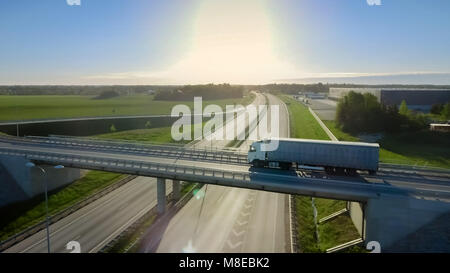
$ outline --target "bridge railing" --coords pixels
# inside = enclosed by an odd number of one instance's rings
[[[397,169],[415,171],[422,171],[438,173],[449,174],[450,176],[450,169],[436,167],[428,166],[413,165],[399,164],[386,163],[380,162],[379,164],[379,168],[393,169]]]
[[[107,167],[121,171],[131,173],[138,171],[144,172],[148,171],[155,176],[161,175],[161,177],[166,177],[168,173],[172,175],[181,174],[186,174],[199,175],[209,177],[230,178],[234,180],[250,181],[249,173],[245,172],[224,170],[220,170],[212,168],[191,166],[174,164],[175,163],[161,163],[123,159],[114,159],[103,157],[99,157],[83,155],[50,153],[51,152],[32,151],[9,148],[0,148],[0,154],[15,156],[22,156],[33,161],[41,161],[46,163],[73,165],[81,168],[85,167],[89,168],[96,167],[100,169]]]
[[[21,144],[30,145],[44,144],[47,145],[55,145],[72,148],[72,147],[98,151],[109,151],[122,152],[141,155],[156,156],[163,156],[184,159],[194,159],[210,161],[222,162],[239,164],[243,164],[247,163],[247,158],[245,154],[221,149],[211,150],[212,149],[178,147],[159,145],[145,145],[133,143],[126,143],[86,139],[34,137],[28,137],[24,139],[13,138],[7,140],[10,141],[17,142]]]
[[[37,141],[49,143],[54,144],[74,144],[90,146],[99,147],[120,147],[124,149],[149,149],[153,150],[158,149],[166,151],[172,150],[173,151],[178,151],[182,150],[187,151],[192,150],[199,151],[216,152],[220,152],[224,154],[235,154],[237,149],[221,148],[211,148],[206,146],[200,148],[195,146],[189,147],[182,145],[172,145],[152,143],[141,143],[133,141],[121,140],[100,139],[92,138],[71,137],[53,136],[48,137],[32,136],[27,136],[28,139],[32,139]]]

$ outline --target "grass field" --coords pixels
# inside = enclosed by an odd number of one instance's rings
[[[189,141],[174,141],[171,136],[171,127],[159,127],[161,128],[141,129],[131,130],[105,134],[95,136],[104,139],[122,140],[126,140],[135,141],[146,143],[146,142],[151,143],[172,143],[183,144]]]
[[[327,135],[309,111],[307,107],[287,96],[282,96],[281,98],[286,104],[289,110],[290,122],[290,127],[291,137],[299,138],[314,139],[327,140],[329,139]]]
[[[450,168],[450,134],[425,131],[420,132],[409,133],[394,135],[387,135],[377,142],[380,144],[380,161],[386,163],[401,164],[439,167],[446,168]],[[337,128],[334,121],[323,121],[326,125],[339,140],[352,141],[361,141],[358,137],[348,134]]]
[[[93,194],[98,191],[112,184],[125,176],[125,175],[100,171],[89,171],[85,176],[71,184],[61,189],[55,190],[49,193],[48,205],[50,215],[55,214]],[[10,205],[0,209],[0,215],[3,215],[0,219],[0,241],[25,229],[44,220],[45,218],[45,204],[42,194],[30,200]]]
[[[122,96],[109,99],[97,100],[90,96],[82,96],[66,95],[62,96],[52,95],[28,96],[18,96],[2,95],[0,98],[0,121],[17,120],[45,119],[79,117],[104,116],[139,115],[170,114],[173,105],[182,104],[188,105],[192,110],[193,106],[193,101],[154,101],[153,96],[143,95]],[[203,101],[203,108],[208,104],[216,104],[224,108],[225,105],[232,105],[236,103],[247,105],[254,99],[254,95],[250,94],[240,99],[230,99]]]
[[[314,217],[312,205],[310,197],[296,196],[296,210],[298,222],[298,235],[301,252],[324,252],[326,249],[357,238],[360,236],[348,215],[342,215],[318,226],[319,234],[319,238],[316,238]],[[280,96],[288,107],[290,118],[290,127],[291,137],[314,139],[329,140],[328,136],[309,111],[307,107],[291,98],[286,96]],[[318,198],[314,198],[315,205],[318,214],[317,219],[327,216],[345,207],[345,201]],[[349,251],[356,252],[363,252],[363,248],[354,247]]]

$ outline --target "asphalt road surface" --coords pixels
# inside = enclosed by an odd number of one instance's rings
[[[329,99],[308,99],[309,105],[314,112],[323,120],[334,120],[336,114],[337,102]]]

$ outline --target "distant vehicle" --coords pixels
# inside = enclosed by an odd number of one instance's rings
[[[270,139],[252,142],[248,154],[248,162],[257,167],[264,167],[288,169],[295,163],[296,167],[300,166],[323,167],[327,173],[333,174],[352,175],[356,175],[357,170],[368,171],[370,175],[374,175],[378,169],[379,155],[379,144],[373,143],[334,141],[313,140],[307,139],[280,138],[278,139]],[[261,151],[261,144],[268,144],[274,140],[278,140],[279,144],[277,149],[273,151]]]
[[[430,124],[430,130],[432,131],[449,132],[450,132],[450,123],[448,122],[445,124],[434,123]]]

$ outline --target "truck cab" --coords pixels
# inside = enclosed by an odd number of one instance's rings
[[[256,165],[260,162],[262,162],[266,160],[266,152],[262,151],[261,150],[261,143],[262,145],[263,141],[255,141],[250,145],[248,153],[248,163],[253,163],[251,164]]]

